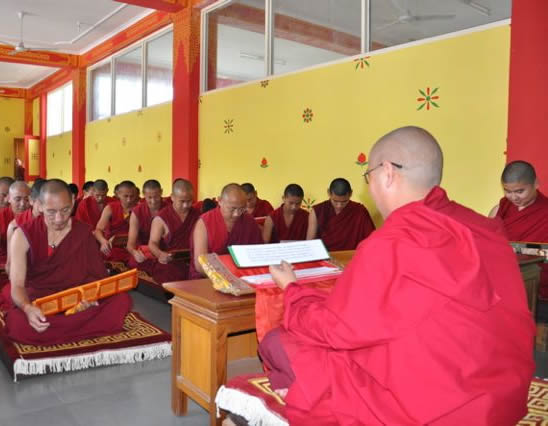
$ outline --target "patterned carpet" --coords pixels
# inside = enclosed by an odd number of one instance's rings
[[[528,404],[529,411],[527,416],[517,425],[521,426],[548,426],[548,381],[546,380],[534,379],[530,386]]]

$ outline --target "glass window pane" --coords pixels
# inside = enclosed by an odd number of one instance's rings
[[[274,74],[292,71],[319,64],[359,54],[361,50],[361,0],[273,0],[274,24]]]
[[[261,78],[265,76],[265,54],[264,50],[265,34],[264,0],[237,0],[227,6],[213,11],[208,14],[208,61],[207,90],[228,86],[242,82]]]
[[[47,136],[56,135],[62,133],[63,106],[62,103],[62,90],[58,89],[47,94]]]
[[[142,47],[140,46],[123,55],[115,58],[115,115],[142,108]]]
[[[511,0],[474,0],[445,2],[410,0],[371,0],[372,13],[371,17],[372,23],[372,50],[400,44],[453,32],[509,18],[511,14]]]
[[[147,43],[147,106],[163,103],[171,100],[173,96],[172,80],[173,70],[173,33],[171,31]]]
[[[72,130],[72,113],[73,109],[72,100],[72,83],[71,83],[63,87],[63,132],[67,132]]]
[[[111,64],[110,61],[101,66],[92,70],[90,73],[91,95],[91,120],[101,119],[111,115]]]

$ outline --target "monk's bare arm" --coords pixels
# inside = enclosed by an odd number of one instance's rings
[[[306,239],[309,240],[315,239],[317,236],[317,220],[314,209],[312,208],[309,213],[307,235]]]
[[[208,253],[208,242],[207,229],[202,219],[198,219],[194,228],[192,237],[193,239],[193,251],[194,249],[193,257],[195,269],[203,275],[205,275],[201,265],[198,260],[200,255]]]
[[[132,212],[130,216],[129,225],[128,239],[126,248],[128,252],[132,254],[132,255],[138,263],[144,262],[145,257],[141,251],[137,247],[137,241],[139,229],[139,221],[136,215]]]
[[[151,252],[156,258],[157,256],[159,262],[165,264],[169,263],[171,260],[171,255],[168,253],[160,249],[160,242],[163,237],[168,233],[167,227],[164,221],[159,217],[155,217],[152,222],[150,236],[148,245]]]
[[[50,326],[40,309],[31,304],[26,291],[25,286],[27,267],[27,253],[29,249],[29,245],[27,240],[23,233],[20,229],[16,229],[13,234],[10,243],[9,251],[11,251],[11,266],[10,270],[11,296],[14,304],[22,310],[26,315],[30,325],[38,332],[43,332]]]
[[[262,232],[263,239],[264,243],[268,243],[271,241],[273,226],[273,222],[270,216],[268,216],[265,220]]]
[[[488,217],[490,218],[494,218],[497,214],[499,209],[499,204],[498,204],[494,206],[489,213]]]
[[[105,238],[104,233],[108,226],[112,215],[111,207],[107,205],[102,212],[101,217],[96,226],[96,229],[92,232],[99,243],[100,243],[102,252],[107,255],[110,254],[111,248],[112,248],[110,242]]]

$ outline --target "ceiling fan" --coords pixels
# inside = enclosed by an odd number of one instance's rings
[[[20,23],[20,34],[19,41],[16,43],[4,41],[0,41],[0,43],[10,45],[15,49],[7,54],[12,56],[22,52],[31,51],[46,51],[57,50],[54,48],[30,47],[25,46],[23,39],[23,25],[24,17],[28,14],[22,11],[17,13]]]
[[[409,0],[408,0],[407,4],[407,8],[402,7],[397,0],[390,0],[394,7],[401,13],[397,18],[390,22],[386,24],[379,27],[375,28],[375,31],[383,30],[397,24],[406,24],[414,22],[418,22],[440,20],[444,20],[453,19],[457,16],[454,14],[413,14],[409,7]]]

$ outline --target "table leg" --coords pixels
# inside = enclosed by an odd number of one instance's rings
[[[227,375],[227,363],[228,341],[228,334],[226,328],[221,325],[216,325],[211,329],[212,345],[211,347],[212,351],[211,356],[212,366],[211,395],[210,410],[210,426],[221,426],[222,419],[216,419],[216,411],[215,396],[218,388],[226,383]]]
[[[178,313],[178,308],[174,306],[173,308],[172,321],[172,410],[175,415],[180,416],[187,414],[187,395],[179,389],[177,382],[178,378],[178,372],[180,372],[180,362],[181,360],[179,355],[181,351],[181,328],[180,330],[181,319]]]

